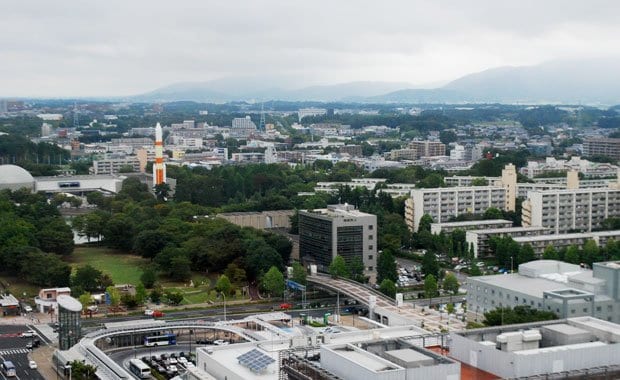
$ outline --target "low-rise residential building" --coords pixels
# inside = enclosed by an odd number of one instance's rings
[[[448,221],[452,218],[462,214],[483,214],[487,209],[492,208],[503,210],[507,210],[507,192],[505,188],[501,186],[474,186],[472,187],[458,187],[436,188],[415,189],[411,191],[411,196],[405,203],[406,212],[407,217],[406,220],[410,229],[414,231],[418,230],[420,219],[426,214],[430,215],[435,223],[443,223]]]
[[[428,140],[422,141],[414,141],[416,140],[410,142],[408,148],[416,150],[416,158],[424,157],[439,156],[444,156],[446,152],[446,148],[444,144],[439,141],[432,141]]]
[[[575,233],[526,236],[514,237],[514,241],[521,245],[529,244],[534,250],[535,254],[539,257],[541,257],[544,251],[548,246],[552,246],[557,250],[565,249],[571,246],[576,246],[580,249],[586,241],[593,240],[599,246],[605,246],[608,240],[620,240],[620,230],[616,230],[612,231],[608,231],[584,233]]]
[[[499,229],[512,227],[513,222],[505,219],[490,219],[488,220],[482,220],[460,221],[456,222],[434,223],[431,224],[431,233],[436,234],[444,233],[449,234],[457,230],[462,230],[464,231],[482,229],[480,228]]]
[[[474,258],[483,257],[487,257],[492,254],[490,244],[491,239],[495,237],[499,238],[508,236],[514,238],[522,236],[538,236],[549,232],[545,227],[508,227],[504,228],[474,229],[466,231],[466,239],[467,245],[473,249]]]
[[[617,161],[620,160],[620,138],[593,137],[591,138],[586,138],[583,142],[583,152],[584,156],[588,157],[597,156],[604,156],[609,157]]]
[[[522,215],[522,226],[537,226],[549,228],[554,233],[580,232],[591,231],[601,227],[603,220],[613,217],[620,217],[620,189],[604,189],[600,188],[588,189],[571,189],[536,191],[529,191],[527,199],[523,202]]]
[[[100,175],[104,175],[117,174],[121,172],[121,169],[125,170],[126,169],[135,172],[139,172],[141,168],[140,159],[136,156],[111,156],[111,157],[92,161],[93,165],[91,169],[91,174]]]
[[[620,322],[620,291],[618,287],[618,278],[620,278],[620,262],[606,262],[594,263],[592,270],[576,265],[554,260],[537,260],[519,265],[517,273],[493,275],[467,278],[467,295],[468,311],[479,317],[485,312],[501,307],[528,306],[538,310],[551,311],[561,318],[591,316],[616,323]]]
[[[62,287],[60,288],[51,288],[41,289],[37,297],[35,297],[35,303],[40,313],[49,313],[57,310],[57,300],[58,296],[63,295],[70,296],[72,290],[68,287]]]

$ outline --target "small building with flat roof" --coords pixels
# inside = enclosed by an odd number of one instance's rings
[[[507,228],[512,227],[513,223],[512,221],[501,219],[491,219],[487,220],[481,220],[461,221],[455,222],[435,223],[431,223],[431,234],[437,234],[444,233],[448,234],[459,229],[465,231],[472,230],[476,230],[484,228]]]
[[[560,320],[484,328],[451,333],[450,356],[462,362],[504,378],[531,378],[535,376],[544,376],[544,378],[599,378],[593,376],[604,373],[606,378],[618,378],[620,374],[620,366],[618,360],[620,356],[620,325],[590,317],[580,317]]]
[[[552,260],[537,260],[519,265],[517,273],[472,277],[468,279],[467,294],[468,311],[479,317],[486,312],[501,307],[529,306],[534,309],[553,312],[560,318],[567,318],[583,316],[590,316],[620,324],[620,292],[618,288],[618,278],[620,278],[620,263],[616,262],[594,263],[594,270],[585,269],[578,265]]]

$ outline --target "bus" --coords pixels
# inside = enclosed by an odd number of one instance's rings
[[[14,365],[11,361],[5,360],[7,361],[3,361],[1,366],[2,372],[6,377],[15,377],[16,375],[16,370]]]
[[[173,345],[176,345],[176,335],[174,334],[163,334],[161,335],[145,337],[144,340],[144,345],[147,346]]]
[[[129,364],[129,368],[131,372],[139,378],[142,379],[147,379],[151,378],[151,371],[150,367],[140,360],[138,359],[130,359]]]

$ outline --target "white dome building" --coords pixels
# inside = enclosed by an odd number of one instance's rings
[[[18,190],[22,188],[27,188],[33,192],[35,191],[35,186],[36,182],[32,175],[26,170],[18,166],[14,165],[0,165],[0,190],[5,189],[9,189],[13,191]]]

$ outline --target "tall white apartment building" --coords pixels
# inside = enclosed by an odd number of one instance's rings
[[[528,192],[528,198],[523,202],[522,217],[522,225],[546,227],[553,233],[582,232],[589,232],[600,227],[604,220],[611,217],[620,217],[620,189],[588,188],[535,191]]]
[[[424,214],[429,214],[435,223],[440,223],[447,222],[452,217],[467,213],[478,214],[482,214],[489,208],[497,208],[501,210],[508,210],[507,197],[508,192],[506,188],[501,186],[475,186],[471,187],[458,187],[415,189],[411,191],[411,196],[405,203],[405,217],[409,227],[414,231],[418,230],[420,220]]]

